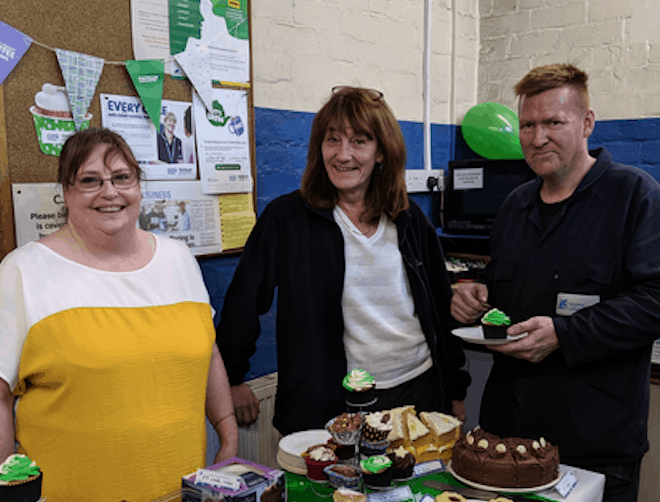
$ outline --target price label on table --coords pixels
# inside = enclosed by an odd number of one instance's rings
[[[555,487],[555,488],[564,498],[568,497],[568,496],[575,487],[577,485],[578,481],[573,472],[566,473]]]
[[[373,492],[369,494],[369,502],[397,502],[415,500],[415,499],[410,486],[402,486],[397,488],[380,492]]]
[[[413,468],[413,473],[414,477],[419,477],[430,473],[444,471],[445,469],[444,463],[440,460],[434,460],[430,461],[424,462],[420,464],[416,464]]]

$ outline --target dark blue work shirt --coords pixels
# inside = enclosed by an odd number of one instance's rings
[[[533,316],[551,316],[561,347],[540,363],[536,364],[495,353],[493,368],[482,401],[481,425],[486,430],[502,436],[543,437],[559,445],[562,462],[598,465],[617,464],[637,460],[648,450],[647,425],[649,398],[650,357],[653,340],[660,337],[660,187],[655,179],[640,169],[615,163],[606,149],[589,152],[598,159],[576,189],[547,227],[543,227],[537,197],[543,181],[538,178],[519,187],[510,194],[498,214],[491,240],[491,260],[486,273],[490,303],[504,311],[517,323]],[[578,311],[578,304],[590,305]]]

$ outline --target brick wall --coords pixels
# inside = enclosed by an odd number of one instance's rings
[[[660,31],[656,28],[660,17],[660,2],[643,0],[480,0],[480,46],[478,92],[478,102],[491,101],[502,103],[515,109],[513,86],[528,70],[538,65],[556,62],[572,62],[589,73],[592,104],[598,120],[651,118],[660,116],[660,94],[657,83],[660,79]]]

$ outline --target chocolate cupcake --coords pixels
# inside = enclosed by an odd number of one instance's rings
[[[342,385],[345,390],[346,401],[349,405],[360,406],[370,403],[375,399],[375,380],[367,371],[360,369],[354,369],[343,378]]]
[[[498,309],[494,308],[484,314],[481,320],[483,333],[484,333],[484,338],[489,339],[505,339],[507,335],[506,332],[507,328],[511,325],[511,319]]]
[[[43,477],[39,467],[30,459],[27,456],[19,454],[11,454],[0,466],[0,500],[10,502],[37,502],[41,497],[41,492]]]
[[[366,415],[362,429],[362,434],[361,436],[363,441],[378,442],[386,440],[393,427],[393,422],[391,414],[388,412],[373,412]]]
[[[386,455],[392,460],[392,479],[407,479],[412,477],[415,463],[415,459],[411,452],[407,450],[402,446]]]
[[[355,468],[349,465],[341,464],[334,464],[324,468],[324,473],[327,475],[331,485],[336,488],[351,488],[355,489],[359,487],[362,479],[361,473]]]
[[[349,445],[341,445],[337,444],[335,449],[335,453],[339,460],[348,460],[354,457],[356,452],[356,445],[353,444]]]
[[[360,467],[365,484],[378,487],[386,487],[391,484],[392,476],[392,462],[386,455],[378,455],[376,456],[369,457],[360,461]]]
[[[345,412],[329,421],[325,427],[331,435],[333,439],[337,444],[344,445],[356,445],[361,435],[362,421],[362,415],[355,413],[347,413]]]

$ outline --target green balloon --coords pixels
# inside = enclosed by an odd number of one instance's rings
[[[519,159],[524,157],[521,148],[519,138],[519,121],[515,112],[508,107],[497,103],[487,102],[473,106],[466,114],[461,125],[462,134],[468,146],[479,155],[489,159]]]

